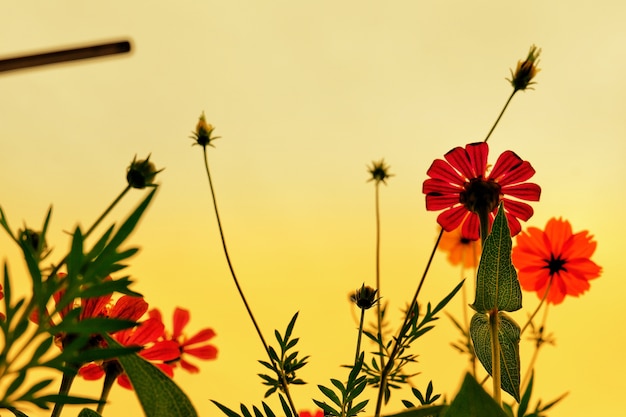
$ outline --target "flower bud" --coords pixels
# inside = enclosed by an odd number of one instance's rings
[[[350,297],[350,300],[356,304],[360,308],[364,310],[368,309],[375,305],[375,304],[380,299],[376,298],[377,290],[363,284],[361,288],[356,290]]]
[[[542,50],[533,45],[531,45],[527,58],[523,61],[518,61],[517,67],[514,73],[511,69],[511,77],[510,81],[515,90],[515,91],[528,89],[530,85],[535,84],[532,80],[540,70],[537,66],[538,62],[538,58]]]
[[[203,147],[210,146],[214,146],[211,142],[220,137],[211,137],[214,127],[206,122],[204,111],[199,118],[195,129],[190,137],[197,142],[193,144],[197,144]]]
[[[144,160],[136,160],[136,155],[127,170],[126,178],[129,186],[133,188],[142,189],[150,186],[154,186],[154,180],[157,174],[163,170],[156,170],[155,164],[149,161],[150,155]]]
[[[386,184],[386,179],[392,176],[389,172],[389,166],[385,164],[384,159],[382,159],[378,162],[372,162],[372,166],[368,168],[368,172],[373,176],[367,181],[375,181],[377,185],[380,181]]]

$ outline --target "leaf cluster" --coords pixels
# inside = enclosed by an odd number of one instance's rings
[[[330,400],[331,404],[325,401],[313,400],[315,404],[323,410],[325,416],[344,417],[352,417],[363,411],[369,400],[365,400],[353,405],[353,401],[361,394],[367,385],[367,379],[365,375],[360,375],[364,358],[364,353],[362,352],[350,372],[347,381],[345,385],[340,381],[336,379],[330,379],[331,383],[335,387],[339,394],[336,393],[333,389],[320,385],[318,387],[325,397]]]
[[[115,347],[103,348],[93,343],[94,335],[117,331],[135,326],[133,321],[105,318],[81,318],[81,308],[73,306],[76,299],[104,296],[116,292],[132,295],[140,295],[128,288],[132,282],[128,276],[113,280],[104,278],[126,267],[125,261],[137,252],[138,248],[121,248],[137,225],[155,193],[154,188],[119,227],[111,226],[101,235],[91,247],[87,247],[85,240],[94,228],[83,234],[79,226],[72,233],[69,253],[55,266],[48,268],[42,266],[43,259],[48,255],[46,239],[51,217],[52,209],[48,210],[40,232],[36,233],[29,229],[14,234],[4,213],[0,207],[0,225],[20,249],[25,261],[32,285],[32,294],[27,297],[16,298],[13,293],[8,265],[3,264],[3,282],[5,319],[0,321],[0,329],[4,343],[0,352],[0,381],[10,380],[7,390],[0,396],[0,407],[17,411],[17,403],[30,403],[42,408],[48,408],[50,403],[97,403],[97,400],[71,396],[45,394],[52,379],[39,380],[30,385],[25,384],[29,372],[35,368],[52,368],[73,376],[83,363],[114,358],[134,352],[136,348]],[[64,264],[68,272],[62,277],[57,273]],[[55,343],[62,345],[62,350],[55,347]],[[56,294],[56,303],[51,303]]]
[[[279,346],[280,354],[278,354],[275,348],[271,346],[268,347],[268,352],[272,362],[258,360],[263,366],[273,371],[273,375],[263,374],[258,374],[263,381],[263,385],[271,387],[265,393],[266,398],[278,390],[284,391],[284,384],[291,385],[302,385],[306,383],[296,376],[296,371],[302,368],[307,363],[308,355],[298,359],[299,351],[293,351],[300,338],[291,338],[298,315],[297,312],[290,321],[283,336],[277,329],[274,333]]]
[[[243,404],[240,404],[241,415],[233,410],[216,401],[211,400],[226,416],[231,417],[253,417],[278,417],[265,402],[262,402],[262,407],[253,406],[251,413],[249,408]],[[279,393],[278,395],[280,400],[282,409],[285,414],[285,417],[295,417],[288,404],[283,395]]]
[[[442,396],[439,394],[433,395],[433,384],[431,379],[428,384],[425,394],[422,394],[419,389],[413,387],[412,390],[413,395],[417,398],[421,405],[428,405],[432,404]],[[402,402],[407,408],[411,408],[416,407],[413,403],[407,400],[402,400]]]
[[[416,375],[406,372],[406,365],[417,361],[417,355],[408,351],[414,342],[435,327],[434,322],[440,319],[438,315],[462,287],[464,281],[461,281],[456,287],[433,308],[431,302],[427,304],[425,314],[421,317],[418,304],[414,303],[406,312],[406,319],[400,331],[400,336],[393,339],[384,344],[379,334],[375,335],[370,332],[364,332],[366,336],[375,342],[382,350],[384,356],[381,360],[380,352],[372,352],[371,366],[366,363],[363,367],[363,371],[368,377],[368,384],[380,388],[381,379],[385,377],[382,372],[387,368],[384,398],[386,404],[389,400],[391,395],[391,389],[397,389],[408,382],[409,378]]]
[[[564,394],[547,404],[543,405],[541,400],[538,400],[533,410],[529,412],[530,398],[531,400],[534,378],[534,373],[532,373],[527,387],[519,403],[516,414],[514,413],[512,405],[507,404],[503,404],[504,409],[509,416],[510,417],[547,417],[545,413],[565,397],[567,393]]]

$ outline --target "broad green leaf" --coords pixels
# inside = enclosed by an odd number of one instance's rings
[[[445,417],[508,417],[505,412],[478,383],[469,373],[467,373],[461,386],[460,390],[445,413]]]
[[[491,234],[486,238],[477,274],[476,295],[475,301],[472,305],[473,309],[481,313],[486,313],[495,309],[499,311],[516,311],[522,307],[522,294],[516,271],[511,262],[512,239],[504,211],[503,204],[501,204],[493,224]]]
[[[197,413],[190,401],[183,391],[165,374],[159,369],[136,354],[131,354],[118,357],[118,359],[131,382],[143,409],[146,417],[169,417],[173,416],[186,417],[196,417]],[[106,337],[109,346],[117,348],[123,347],[110,337]]]
[[[236,412],[225,406],[213,400],[211,400],[221,411],[229,417],[240,417],[240,415]]]
[[[519,402],[520,398],[519,386],[520,384],[520,361],[519,352],[520,328],[514,320],[502,312],[498,312],[500,326],[499,327],[498,336],[500,347],[501,388],[510,394]],[[470,324],[470,332],[476,355],[488,373],[492,376],[491,337],[489,319],[486,314],[476,313],[473,317]]]

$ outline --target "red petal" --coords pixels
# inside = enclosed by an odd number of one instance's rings
[[[105,373],[103,369],[98,364],[93,363],[82,366],[79,370],[79,375],[86,380],[96,380],[101,378]]]
[[[194,348],[185,348],[184,353],[194,356],[201,359],[208,360],[216,359],[218,351],[216,347],[212,345],[207,345]]]
[[[214,330],[210,328],[206,328],[201,330],[182,344],[182,346],[187,346],[191,345],[210,340],[211,339],[215,336],[215,334]]]
[[[503,194],[515,197],[521,199],[529,201],[539,201],[541,193],[541,189],[538,184],[530,183],[523,183],[519,184],[502,186],[501,191]]]
[[[463,191],[463,187],[458,185],[454,185],[440,179],[428,179],[424,181],[423,186],[422,192],[425,194],[458,194]]]
[[[118,384],[124,388],[125,388],[129,390],[133,390],[133,388],[131,383],[128,377],[124,372],[123,374],[119,375],[117,379]]]
[[[128,346],[144,346],[149,343],[157,341],[164,333],[164,325],[158,319],[150,318],[140,324],[127,339],[125,345]]]
[[[188,310],[177,307],[174,312],[173,319],[173,338],[176,339],[181,336],[182,332],[184,328],[190,320],[190,313]]]
[[[504,203],[505,213],[511,214],[511,215],[524,221],[526,221],[531,218],[534,212],[533,208],[529,205],[525,203],[505,198],[501,199]]]
[[[199,368],[196,366],[188,362],[183,359],[181,359],[180,362],[181,367],[191,373],[197,373],[199,372]]]
[[[113,307],[110,314],[111,317],[136,321],[148,310],[148,303],[141,297],[136,297],[125,295],[118,299],[116,303]]]
[[[440,159],[436,159],[431,165],[427,172],[427,175],[434,179],[442,180],[447,183],[456,184],[460,185],[464,184],[465,180],[450,164]]]
[[[489,178],[493,179],[498,182],[502,184],[502,179],[511,171],[515,169],[523,163],[523,161],[518,155],[511,151],[505,151],[499,156],[490,173]]]
[[[472,166],[473,177],[477,177],[481,176],[484,177],[487,165],[488,151],[489,151],[488,144],[484,142],[479,142],[466,145],[466,150],[469,156],[470,162]]]
[[[451,208],[443,212],[438,216],[437,221],[446,231],[452,231],[458,227],[462,222],[465,218],[469,212],[464,206],[460,206],[453,208]]]
[[[161,341],[155,343],[152,347],[145,349],[140,352],[140,356],[141,356],[148,360],[155,361],[170,361],[178,359],[180,356],[180,351],[179,346],[176,342],[172,341]]]
[[[465,148],[459,147],[453,149],[444,155],[445,159],[449,162],[451,166],[461,173],[464,177],[464,179],[469,179],[478,177],[479,175],[483,175],[486,168],[486,164],[481,170],[481,167],[477,166],[479,161],[475,160],[476,155],[482,153],[480,152],[488,153],[488,145],[485,143],[480,143],[476,144],[471,144],[466,146],[472,150],[469,153]]]
[[[463,224],[462,229],[462,236],[467,239],[474,241],[478,240],[480,237],[480,224],[479,219],[477,214],[473,213],[469,213],[469,214]]]
[[[436,211],[452,207],[458,204],[460,197],[458,193],[456,194],[448,194],[442,195],[430,194],[426,195],[426,209],[429,211]],[[461,207],[466,210],[464,206],[459,206]]]

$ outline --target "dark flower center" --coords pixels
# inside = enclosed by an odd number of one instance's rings
[[[464,184],[464,190],[460,194],[460,203],[464,205],[468,210],[475,213],[485,212],[489,213],[496,209],[500,201],[501,193],[501,186],[496,182],[490,179],[486,180],[481,177],[473,178]]]
[[[566,264],[566,260],[562,259],[559,257],[555,258],[553,254],[551,257],[549,261],[547,261],[547,265],[543,267],[547,269],[548,269],[551,276],[561,271],[567,271],[567,269],[563,266]]]

